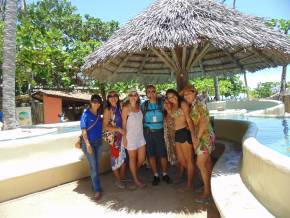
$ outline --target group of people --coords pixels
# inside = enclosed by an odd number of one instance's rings
[[[157,186],[161,180],[168,184],[172,183],[172,179],[168,176],[168,162],[177,166],[178,171],[177,182],[181,179],[185,171],[187,175],[186,189],[192,189],[195,165],[199,168],[204,186],[201,196],[197,198],[197,202],[204,202],[208,200],[211,194],[210,187],[210,178],[212,167],[211,159],[210,155],[214,148],[214,141],[215,137],[210,122],[208,110],[204,104],[198,100],[197,95],[198,93],[194,86],[190,85],[186,86],[180,93],[173,89],[167,89],[165,99],[158,98],[156,89],[154,85],[147,85],[146,90],[147,100],[141,104],[137,90],[129,90],[128,95],[128,101],[122,105],[119,98],[119,94],[115,91],[108,92],[105,110],[101,109],[103,104],[102,99],[99,95],[92,95],[89,108],[83,113],[81,119],[82,139],[82,149],[86,156],[89,164],[91,178],[95,194],[95,199],[99,200],[102,193],[99,176],[99,161],[101,157],[102,138],[110,145],[111,155],[111,164],[114,175],[116,179],[115,185],[120,188],[126,188],[125,178],[126,170],[126,165],[128,164],[135,187],[144,188],[146,185],[140,177],[139,172],[139,168],[145,163],[146,156],[153,174],[152,186]],[[160,161],[161,171],[159,174],[158,163]]]

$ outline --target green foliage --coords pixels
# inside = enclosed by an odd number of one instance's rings
[[[16,85],[18,93],[27,91],[28,84],[34,86],[50,88],[51,87],[59,87],[63,88],[75,85],[80,85],[83,79],[76,75],[86,56],[102,44],[102,42],[108,39],[113,32],[117,29],[119,25],[117,21],[104,22],[97,18],[87,15],[83,17],[76,12],[76,7],[72,6],[69,0],[43,0],[28,5],[26,12],[19,14],[17,28],[17,52]],[[2,41],[4,35],[0,33],[0,48],[3,48]],[[0,32],[3,26],[0,22]]]
[[[279,82],[267,82],[263,83],[259,83],[257,88],[251,93],[251,97],[254,98],[264,98],[269,97],[274,94],[278,92],[279,88]]]
[[[288,33],[290,29],[290,20],[280,19],[271,19],[266,21],[266,25],[272,28],[276,29],[285,34],[289,34]]]
[[[230,96],[237,96],[241,93],[245,93],[245,88],[242,83],[238,76],[227,76],[229,77],[224,77],[219,79],[219,86],[220,94],[227,97]],[[205,90],[208,91],[209,95],[212,96],[214,95],[214,85],[213,78],[202,77],[194,80],[193,83],[199,92],[201,92]]]

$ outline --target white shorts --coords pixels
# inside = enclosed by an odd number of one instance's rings
[[[131,139],[127,139],[128,142],[127,147],[126,149],[129,150],[136,150],[144,146],[145,146],[146,142],[144,138],[140,138],[140,140],[134,140],[133,142],[129,140]]]

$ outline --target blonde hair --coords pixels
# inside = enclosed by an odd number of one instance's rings
[[[187,85],[180,91],[179,95],[182,96],[184,96],[184,93],[188,91],[193,92],[195,95],[196,97],[198,95],[198,91],[197,90],[194,86],[195,85]]]

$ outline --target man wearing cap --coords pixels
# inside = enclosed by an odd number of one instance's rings
[[[162,100],[157,97],[156,89],[154,85],[148,85],[146,88],[146,94],[148,98],[141,106],[143,114],[144,135],[146,143],[146,151],[152,171],[154,175],[152,183],[153,186],[159,185],[160,179],[157,168],[157,158],[161,159],[160,160],[162,173],[162,180],[169,184],[171,183],[171,180],[167,173],[167,164],[168,166],[167,156],[164,138],[163,119],[164,119],[163,112],[163,104]]]

